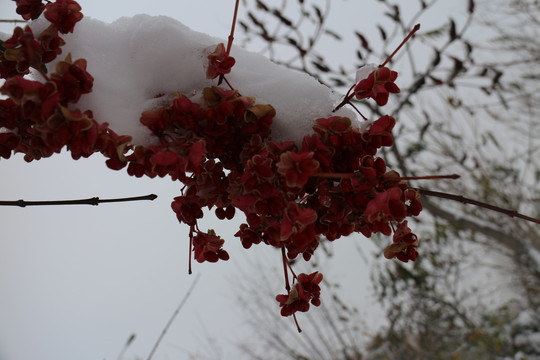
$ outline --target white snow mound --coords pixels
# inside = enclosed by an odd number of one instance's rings
[[[76,25],[74,33],[63,36],[66,42],[62,53],[55,62],[49,65],[49,70],[54,71],[55,63],[71,52],[73,60],[84,58],[88,61],[88,71],[95,79],[92,93],[83,96],[77,105],[82,110],[92,110],[97,121],[108,122],[113,130],[120,134],[132,136],[134,144],[148,145],[154,141],[149,130],[139,122],[141,112],[163,105],[155,96],[159,94],[172,95],[179,92],[189,97],[199,94],[203,88],[217,84],[217,80],[206,80],[207,55],[213,51],[218,43],[226,41],[192,30],[174,19],[163,16],[137,15],[129,18],[121,18],[110,24],[86,17]],[[227,79],[242,95],[255,97],[259,104],[271,104],[278,111],[272,128],[272,139],[278,141],[292,140],[300,144],[303,136],[311,133],[314,119],[335,115],[346,116],[356,120],[355,113],[348,109],[341,109],[335,113],[331,113],[339,98],[330,89],[308,75],[273,63],[262,55],[250,52],[234,46],[230,55],[236,58],[236,63]],[[35,31],[46,24],[38,23],[33,25]]]

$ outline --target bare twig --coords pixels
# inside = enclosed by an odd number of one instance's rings
[[[387,57],[387,59],[378,67],[384,67],[393,57],[402,47],[420,28],[420,24],[416,24],[414,27],[405,38],[398,46],[393,52],[392,54]]]
[[[149,200],[153,200],[157,198],[157,195],[153,194],[149,194],[149,195],[133,197],[121,198],[105,199],[101,199],[98,197],[94,197],[86,199],[68,200],[40,201],[27,201],[23,200],[11,201],[0,201],[0,206],[17,206],[21,207],[32,206],[57,205],[91,205],[96,206],[101,203],[124,202],[132,201]]]
[[[147,356],[147,360],[151,360],[160,343],[168,330],[174,321],[176,317],[187,300],[191,294],[197,283],[200,278],[200,274],[199,272],[190,287],[184,295],[180,303],[171,317],[163,329],[148,357]]]
[[[122,360],[125,352],[129,347],[136,337],[136,334],[134,333],[130,335],[130,336],[126,342],[119,355],[117,359],[120,360]]]
[[[459,174],[438,175],[416,176],[398,176],[385,178],[382,176],[365,176],[362,174],[357,172],[347,173],[341,173],[319,172],[311,175],[312,177],[331,178],[337,179],[340,178],[356,178],[361,179],[372,180],[379,179],[389,181],[397,181],[420,180],[429,180],[452,179],[456,179],[461,178]]]
[[[26,23],[29,22],[25,20],[13,19],[0,19],[0,23]]]
[[[451,194],[424,189],[415,189],[421,194],[426,196],[430,196],[442,198],[460,202],[464,204],[470,204],[479,207],[502,213],[509,216],[518,218],[535,223],[540,224],[540,220],[519,213],[515,210],[510,209],[506,209],[479,201],[472,199],[464,197],[460,195]]]

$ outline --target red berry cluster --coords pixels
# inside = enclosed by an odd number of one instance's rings
[[[298,275],[296,283],[291,291],[286,295],[279,295],[275,298],[280,303],[282,316],[289,316],[293,314],[297,311],[305,312],[309,310],[310,302],[315,306],[319,306],[321,302],[320,299],[320,290],[319,283],[323,280],[323,276],[320,272],[315,272],[309,275],[303,274]]]
[[[223,43],[219,43],[213,53],[208,55],[208,64],[207,68],[206,75],[208,79],[214,79],[225,74],[230,73],[231,69],[234,65],[236,61],[232,56],[229,56]]]
[[[417,259],[417,239],[408,227],[405,218],[418,215],[422,208],[416,191],[410,189],[395,171],[388,170],[384,160],[376,155],[380,147],[393,145],[392,130],[396,120],[387,115],[375,120],[365,131],[354,128],[349,117],[314,118],[313,134],[306,135],[299,146],[292,141],[272,141],[269,136],[275,111],[272,106],[256,104],[254,98],[243,96],[236,90],[213,87],[204,89],[200,104],[180,95],[168,105],[144,112],[139,119],[159,140],[152,146],[133,146],[129,136],[120,136],[94,119],[90,111],[72,110],[80,97],[92,90],[93,78],[87,71],[85,59],[72,61],[70,55],[58,63],[54,74],[46,75],[44,64],[60,54],[63,41],[57,34],[73,31],[74,24],[82,18],[78,4],[70,0],[60,0],[43,5],[41,1],[17,0],[17,12],[27,19],[35,19],[42,11],[52,24],[36,38],[28,27],[15,29],[13,36],[2,44],[0,55],[0,74],[6,80],[0,91],[9,98],[0,102],[0,127],[5,129],[0,135],[0,156],[8,159],[13,152],[23,152],[27,161],[49,156],[66,146],[75,160],[99,152],[108,157],[107,164],[112,169],[126,168],[131,176],[170,177],[185,184],[171,205],[179,221],[190,226],[190,251],[198,262],[226,260],[230,257],[223,247],[224,241],[212,230],[204,232],[197,227],[205,208],[214,209],[218,219],[232,219],[237,209],[244,213],[246,220],[235,235],[246,249],[261,242],[282,250],[288,295],[277,295],[282,315],[287,316],[319,305],[321,273],[295,275],[287,260],[301,255],[307,262],[316,250],[322,237],[332,241],[357,231],[369,237],[374,233],[393,234],[393,243],[385,250],[385,256],[405,261]],[[398,74],[380,66],[356,85],[350,98],[373,98],[380,105],[387,104],[388,94],[400,91],[394,82]],[[221,43],[209,57],[207,73],[208,78],[224,77],[235,63]],[[24,78],[30,67],[41,73],[44,81],[35,81]],[[293,275],[292,291],[288,281],[287,267]]]
[[[215,213],[220,219],[233,218],[236,208],[245,214],[246,221],[236,234],[246,249],[261,242],[283,250],[289,260],[301,254],[305,260],[309,260],[319,244],[321,236],[331,241],[354,232],[360,232],[368,237],[375,233],[391,235],[395,226],[394,244],[384,254],[405,261],[416,259],[416,238],[407,227],[406,217],[418,215],[422,208],[416,191],[409,189],[396,172],[387,170],[384,160],[376,155],[378,148],[394,144],[391,133],[396,121],[388,115],[376,120],[365,132],[352,127],[350,119],[343,117],[320,118],[314,121],[314,134],[305,136],[300,148],[293,141],[278,142],[269,140],[271,122],[276,111],[269,105],[255,105],[254,99],[242,96],[237,91],[213,87],[204,90],[202,103],[198,104],[182,96],[175,99],[170,105],[142,113],[141,121],[160,139],[160,145],[135,147],[134,152],[126,158],[129,174],[137,176],[170,176],[183,182],[185,186],[181,196],[175,197],[172,207],[180,221],[190,226],[190,238],[196,261],[214,262],[220,259],[226,260],[229,256],[222,248],[224,241],[211,230],[207,234],[198,228],[197,220],[203,217],[203,208],[216,208]],[[300,274],[290,294],[278,296],[284,316],[308,309],[311,296],[299,279],[308,275]],[[318,296],[314,296],[311,304],[318,305]]]
[[[357,99],[373,98],[379,106],[384,106],[388,101],[389,93],[399,93],[400,89],[394,82],[397,78],[398,75],[396,71],[393,71],[386,67],[380,67],[370,73],[368,77],[358,82],[354,89],[354,94]]]
[[[28,74],[30,67],[40,71],[45,71],[43,64],[48,63],[56,58],[61,52],[61,46],[65,44],[59,33],[66,34],[72,32],[76,23],[83,18],[79,4],[72,0],[59,0],[45,4],[40,0],[15,0],[17,5],[16,12],[26,20],[36,20],[43,12],[45,17],[51,24],[48,28],[35,37],[32,31],[28,26],[23,29],[19,27],[15,29],[12,37],[0,44],[0,76],[5,79],[12,76]]]
[[[61,0],[44,4],[40,1],[18,0],[16,11],[26,19],[36,19],[42,12],[52,24],[36,37],[28,26],[24,29],[16,27],[12,36],[1,44],[0,59],[0,75],[5,81],[0,91],[7,99],[0,100],[0,127],[5,129],[0,135],[0,157],[9,158],[13,152],[24,153],[27,161],[36,160],[58,153],[66,146],[73,158],[87,157],[96,152],[100,152],[109,158],[108,163],[114,168],[122,154],[119,150],[131,140],[129,136],[119,136],[109,129],[107,124],[99,124],[93,117],[91,111],[73,110],[71,105],[76,103],[82,95],[91,92],[94,78],[86,71],[86,60],[80,59],[72,62],[71,55],[67,55],[64,61],[57,62],[56,73],[46,74],[45,64],[54,60],[61,51],[61,47],[64,43],[59,33],[73,32],[74,24],[83,17],[80,6],[73,0]],[[30,72],[29,67],[42,74],[43,81],[28,80],[24,76]]]

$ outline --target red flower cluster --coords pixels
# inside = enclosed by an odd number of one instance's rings
[[[370,73],[368,77],[358,82],[354,89],[354,94],[357,99],[373,98],[379,106],[384,106],[388,101],[389,93],[399,93],[400,89],[394,82],[398,76],[397,72],[393,71],[386,67],[380,67]]]
[[[40,68],[44,51],[42,46],[35,39],[31,29],[27,26],[24,30],[18,26],[14,31],[13,36],[9,39],[3,42],[2,46],[5,48],[0,59],[0,75],[4,78],[18,74],[23,74],[28,73],[29,66],[40,70]]]
[[[235,63],[235,59],[227,54],[224,43],[219,43],[213,53],[208,55],[208,63],[206,75],[208,79],[214,79],[222,75],[230,73],[231,69]]]
[[[45,8],[45,6],[42,2],[42,0],[15,0],[17,6],[16,10],[17,14],[21,15],[25,20],[33,20],[38,18],[41,14]]]
[[[0,54],[0,77],[5,79],[17,75],[23,75],[28,73],[30,67],[42,72],[46,72],[45,64],[55,59],[61,52],[61,46],[65,44],[64,40],[59,36],[59,32],[65,34],[73,31],[75,24],[83,18],[83,14],[80,12],[81,8],[77,2],[72,0],[59,0],[45,4],[40,0],[16,0],[17,7],[16,11],[26,20],[36,19],[44,12],[51,25],[39,35],[36,40],[31,29],[27,26],[23,29],[19,27],[15,29],[12,37],[0,44],[0,49],[4,50]]]
[[[320,290],[319,283],[323,280],[323,275],[318,272],[314,272],[314,273],[307,275],[303,273],[298,275],[297,282],[291,291],[286,295],[281,294],[276,296],[276,300],[280,303],[282,316],[288,316],[293,315],[296,311],[307,312],[310,307],[310,303],[315,306],[319,306],[321,302],[320,299]]]
[[[358,231],[369,238],[373,233],[394,234],[393,243],[385,250],[385,256],[403,261],[415,260],[418,241],[407,225],[406,217],[418,215],[422,208],[417,195],[395,171],[388,171],[384,160],[376,155],[380,147],[393,145],[391,131],[396,121],[391,116],[382,116],[363,131],[354,128],[349,118],[335,116],[314,120],[313,133],[305,136],[300,147],[291,141],[278,142],[269,140],[270,130],[275,111],[272,106],[256,104],[254,98],[243,96],[237,91],[214,87],[204,89],[201,104],[180,95],[166,106],[144,112],[139,120],[160,140],[153,146],[132,146],[130,136],[120,136],[93,118],[91,111],[74,110],[79,99],[92,90],[93,78],[87,71],[85,59],[73,61],[69,55],[57,64],[55,73],[46,75],[44,64],[57,56],[63,43],[57,32],[71,32],[75,23],[82,18],[78,4],[70,0],[60,0],[42,5],[39,1],[19,0],[17,11],[29,19],[42,12],[52,24],[36,39],[30,29],[16,28],[12,38],[4,42],[0,54],[0,74],[6,80],[0,91],[9,98],[0,101],[0,129],[0,156],[8,159],[13,152],[23,152],[27,161],[49,156],[66,146],[75,160],[99,152],[108,158],[106,165],[115,170],[125,167],[131,176],[169,177],[184,184],[181,195],[175,198],[171,206],[179,221],[190,226],[190,251],[198,262],[226,260],[230,257],[223,248],[224,242],[213,230],[202,232],[197,223],[204,216],[203,208],[214,209],[218,219],[232,219],[238,209],[246,215],[246,221],[235,235],[246,249],[261,242],[282,250],[284,265],[301,254],[306,261],[310,259],[323,237],[331,241]],[[309,308],[309,304],[319,305],[321,273],[293,275],[295,282],[291,291],[278,297],[284,317]],[[355,87],[354,94],[359,98],[372,98],[380,105],[386,104],[388,94],[400,91],[394,83],[397,73],[385,68],[377,68]],[[230,72],[234,62],[221,43],[209,57],[207,76],[212,79]],[[44,81],[34,81],[23,78],[30,66],[42,72]]]
[[[399,224],[398,228],[395,232],[393,238],[393,243],[386,248],[384,252],[384,256],[389,259],[396,257],[401,261],[406,262],[409,260],[415,261],[418,255],[416,248],[418,243],[418,239],[416,235],[412,233],[411,229],[408,227],[408,223],[406,220]]]
[[[70,55],[57,64],[56,72],[47,77],[44,65],[57,57],[64,42],[58,35],[59,29],[63,32],[69,26],[72,30],[74,23],[82,18],[82,14],[76,14],[81,8],[73,1],[60,1],[43,5],[41,1],[21,0],[17,3],[17,12],[27,19],[37,18],[44,10],[50,14],[61,13],[66,6],[71,10],[70,14],[62,15],[36,38],[30,28],[16,28],[11,38],[2,43],[3,50],[0,54],[0,76],[6,80],[0,90],[8,99],[0,100],[0,128],[7,130],[0,135],[0,157],[9,158],[13,152],[24,153],[27,161],[36,160],[60,152],[63,147],[67,147],[73,158],[87,157],[96,152],[100,152],[109,157],[108,164],[117,164],[127,143],[131,141],[130,137],[117,135],[104,124],[100,124],[94,120],[91,111],[72,110],[70,105],[76,103],[82,95],[92,91],[93,78],[86,70],[86,60],[80,59],[73,62]],[[43,73],[44,82],[25,79],[23,75],[29,72],[29,66]]]
[[[213,230],[209,230],[208,233],[204,233],[200,232],[195,236],[193,238],[193,244],[194,258],[200,263],[206,261],[213,262],[217,262],[219,259],[224,260],[228,260],[229,256],[227,252],[221,248],[224,244],[224,240],[217,236]]]
[[[56,2],[48,4],[45,11],[45,15],[46,19],[56,26],[61,33],[66,34],[72,32],[76,23],[81,20],[83,16],[80,5],[74,0],[57,0]]]
[[[94,120],[90,111],[82,113],[78,110],[69,110],[69,105],[76,102],[81,95],[91,91],[93,82],[92,76],[86,72],[86,61],[82,59],[72,62],[69,55],[65,60],[58,63],[57,72],[52,74],[45,83],[26,79],[18,74],[8,78],[0,89],[0,93],[9,97],[5,100],[0,100],[0,126],[10,131],[3,136],[5,141],[0,144],[2,157],[9,158],[12,152],[23,152],[27,161],[36,160],[50,156],[54,153],[59,153],[65,145],[71,152],[73,158],[87,157],[96,152],[100,152],[112,158],[116,157],[118,147],[130,141],[130,137],[124,137],[119,143],[117,135],[104,124],[99,124]]]
[[[176,98],[170,105],[143,113],[141,120],[160,140],[161,145],[136,147],[131,155],[125,158],[129,174],[137,176],[169,176],[186,184],[181,196],[176,197],[172,205],[179,221],[188,224],[197,235],[208,236],[197,228],[197,220],[203,217],[203,209],[216,207],[216,214],[222,218],[233,218],[235,207],[245,213],[247,221],[236,234],[245,248],[263,242],[274,247],[287,249],[287,257],[292,259],[301,254],[308,261],[319,244],[320,234],[331,241],[357,231],[369,237],[373,233],[391,234],[391,222],[401,222],[407,216],[417,215],[421,208],[414,191],[408,189],[395,172],[387,170],[383,159],[374,156],[380,147],[392,145],[391,130],[395,123],[393,118],[385,115],[373,123],[369,130],[362,132],[352,127],[350,119],[341,117],[323,118],[315,121],[314,134],[306,136],[300,149],[292,142],[275,142],[267,140],[274,111],[269,105],[254,105],[254,99],[241,96],[237,91],[214,87],[205,89],[203,104],[197,104],[184,97]]]

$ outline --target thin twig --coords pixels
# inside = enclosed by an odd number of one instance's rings
[[[378,179],[386,181],[396,181],[419,180],[429,180],[452,179],[456,179],[461,178],[459,174],[438,175],[416,176],[400,176],[384,178],[383,176],[365,176],[362,174],[357,172],[347,173],[341,173],[319,172],[311,175],[312,177],[331,178],[339,179],[348,178],[354,178],[370,180]]]
[[[143,200],[153,200],[157,198],[157,194],[148,194],[150,195],[137,196],[124,198],[108,199],[101,199],[97,197],[90,198],[86,199],[70,200],[62,200],[40,201],[27,201],[23,200],[9,201],[0,200],[0,206],[16,206],[23,207],[32,206],[55,205],[91,205],[96,206],[103,203],[118,202],[136,201]]]
[[[232,46],[234,38],[235,26],[236,26],[238,10],[239,6],[239,0],[236,0],[233,18],[230,35],[229,34],[228,41],[226,51],[226,55],[229,57]],[[218,81],[218,85],[222,85],[221,84],[224,79],[233,91],[234,89],[225,78],[223,74],[221,74]]]
[[[451,200],[460,202],[464,204],[470,204],[479,207],[502,213],[509,216],[518,218],[535,223],[540,224],[540,220],[519,213],[515,210],[510,209],[506,209],[479,201],[461,196],[461,195],[450,194],[446,193],[423,189],[415,188],[421,195],[437,197]]]
[[[287,267],[288,263],[285,252],[285,248],[284,245],[281,249],[283,266],[285,281],[285,288],[287,292],[290,292],[291,289],[288,277]]]
[[[128,349],[131,344],[135,339],[136,338],[136,334],[134,332],[128,339],[117,358],[118,360],[122,360],[124,356],[125,351]]]
[[[236,0],[232,24],[230,34],[228,38],[228,42],[226,50],[226,54],[230,56],[230,51],[233,43],[235,28],[237,20],[237,17],[239,5],[239,0]]]
[[[0,23],[26,23],[29,22],[25,20],[13,19],[0,19]]]
[[[176,317],[187,300],[191,294],[197,283],[200,278],[200,274],[199,272],[188,290],[183,297],[180,303],[173,314],[164,328],[161,333],[149,355],[146,360],[151,360],[151,359],[158,347],[164,336],[174,321]]]
[[[17,206],[21,207],[32,206],[59,205],[91,205],[96,206],[101,203],[124,202],[132,201],[149,200],[151,201],[157,198],[157,195],[153,194],[148,195],[133,197],[121,198],[105,199],[101,199],[98,197],[94,197],[86,199],[68,200],[40,201],[27,201],[23,200],[11,201],[0,201],[0,206]]]
[[[414,27],[405,38],[398,46],[391,55],[387,57],[387,59],[378,67],[384,67],[393,57],[409,39],[420,29],[420,24],[416,24]]]

